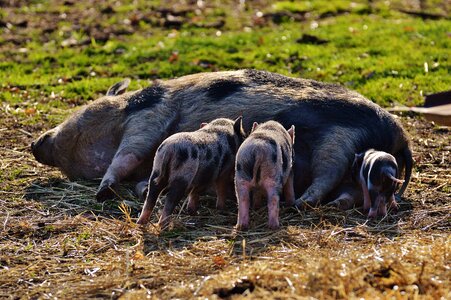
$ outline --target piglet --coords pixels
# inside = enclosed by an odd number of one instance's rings
[[[392,209],[397,210],[397,204],[395,200],[394,193],[398,184],[402,184],[404,181],[397,178],[398,174],[398,168],[396,160],[391,154],[381,151],[377,151],[373,149],[370,149],[362,153],[356,154],[352,168],[355,175],[362,188],[364,201],[364,211],[368,211],[368,218],[375,218],[378,216],[385,216],[387,213],[387,205]]]
[[[237,151],[245,136],[242,126],[242,118],[238,117],[235,121],[223,118],[217,119],[207,124],[202,124],[200,129],[194,132],[187,132],[177,133],[164,140],[157,150],[154,160],[153,167],[148,184],[148,190],[145,202],[137,224],[146,224],[149,220],[157,199],[163,190],[168,190],[162,214],[159,221],[160,228],[166,227],[169,221],[169,217],[180,200],[189,192],[188,212],[193,215],[198,209],[199,195],[214,184],[217,196],[216,207],[222,211],[225,207],[225,200],[227,193],[228,185],[233,177],[235,157]]]
[[[293,148],[295,127],[293,126],[287,131],[280,123],[273,121],[269,121],[261,124],[254,123],[251,133],[238,150],[235,166],[235,188],[238,201],[238,218],[236,228],[239,230],[247,230],[249,226],[249,210],[251,199],[251,193],[262,190],[267,199],[269,221],[268,222],[269,228],[274,229],[279,228],[279,202],[282,191],[287,205],[293,205],[295,199],[293,183],[293,173],[292,166],[294,159],[294,152]]]

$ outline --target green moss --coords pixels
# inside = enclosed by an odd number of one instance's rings
[[[111,84],[125,77],[133,78],[131,88],[139,88],[147,85],[150,80],[157,78],[170,78],[198,72],[247,68],[263,69],[293,76],[340,83],[358,91],[380,105],[387,106],[393,103],[421,105],[423,95],[448,89],[451,84],[449,54],[451,42],[448,36],[451,23],[448,19],[424,20],[396,11],[402,1],[393,1],[389,4],[376,0],[370,8],[366,1],[278,1],[272,6],[251,8],[251,4],[246,4],[246,9],[236,14],[228,2],[214,4],[211,9],[202,10],[200,16],[189,10],[187,22],[191,20],[207,23],[221,18],[227,21],[223,28],[198,28],[185,23],[180,30],[155,26],[152,22],[141,20],[131,34],[113,36],[105,42],[93,40],[84,29],[70,30],[72,23],[68,20],[58,20],[49,42],[43,43],[38,29],[30,29],[28,42],[22,47],[27,50],[19,51],[14,47],[3,47],[0,51],[0,75],[3,87],[0,91],[0,99],[3,103],[28,107],[22,94],[13,94],[8,87],[17,86],[26,90],[42,114],[54,113],[54,109],[66,109],[102,95]],[[100,26],[122,28],[124,19],[137,12],[147,10],[159,3],[139,1],[135,5],[127,1],[114,8],[114,13],[98,22]],[[265,17],[263,23],[253,23],[259,10],[267,13],[285,11],[296,13],[309,11],[311,15],[304,21],[289,20],[278,25]],[[71,7],[53,7],[48,1],[28,5],[26,11],[32,15],[47,11],[70,13]],[[324,44],[301,43],[297,40],[304,34],[313,35],[328,42]],[[438,13],[434,1],[427,1],[426,9]],[[62,46],[63,41],[72,38],[80,44],[69,46]],[[40,118],[28,118],[27,123]],[[425,72],[425,62],[429,72]]]

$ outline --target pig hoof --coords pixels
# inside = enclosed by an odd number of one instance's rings
[[[326,206],[333,207],[339,210],[344,211],[353,207],[349,205],[349,203],[348,199],[342,198],[344,199],[337,199],[333,201],[326,204]]]
[[[98,202],[102,202],[106,200],[111,199],[115,197],[115,194],[112,189],[112,186],[107,185],[107,186],[100,187],[96,194],[96,199]]]
[[[341,205],[341,201],[337,200],[335,200],[326,204],[325,205],[325,206],[330,207],[336,208],[342,210]]]
[[[314,201],[306,200],[306,201],[299,199],[301,200],[297,200],[295,206],[300,209],[307,210],[312,209],[316,207],[316,202]]]

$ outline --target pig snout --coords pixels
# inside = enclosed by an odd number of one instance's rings
[[[378,217],[383,217],[387,215],[387,206],[385,197],[382,195],[378,195],[375,200],[374,204],[371,207],[368,214],[368,218],[373,219],[377,218]]]
[[[31,150],[37,161],[43,164],[49,165],[51,166],[55,166],[55,165],[52,153],[52,137],[48,133],[43,135],[36,140],[31,143]]]

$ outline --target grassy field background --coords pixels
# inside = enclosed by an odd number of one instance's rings
[[[241,234],[231,232],[237,217],[233,202],[229,212],[221,216],[214,208],[214,199],[206,197],[199,215],[193,218],[180,213],[171,231],[161,232],[151,226],[145,230],[133,225],[141,205],[127,185],[121,190],[121,198],[99,205],[93,196],[99,182],[69,182],[58,170],[36,163],[29,150],[29,143],[42,132],[55,126],[78,107],[104,94],[110,85],[126,77],[132,78],[131,89],[146,87],[154,81],[198,72],[247,68],[263,69],[288,75],[338,83],[355,90],[384,107],[396,105],[421,105],[425,95],[451,89],[451,27],[449,0],[395,1],[142,1],[38,1],[0,0],[0,297],[13,299],[22,298],[220,298],[233,297],[293,299],[308,296],[319,298],[451,298],[451,218],[450,131],[409,113],[399,117],[411,135],[416,164],[411,184],[401,204],[401,212],[371,223],[356,209],[344,212],[322,207],[311,211],[283,210],[281,230],[273,232],[265,228],[267,218],[264,210],[252,213],[252,231]]]

